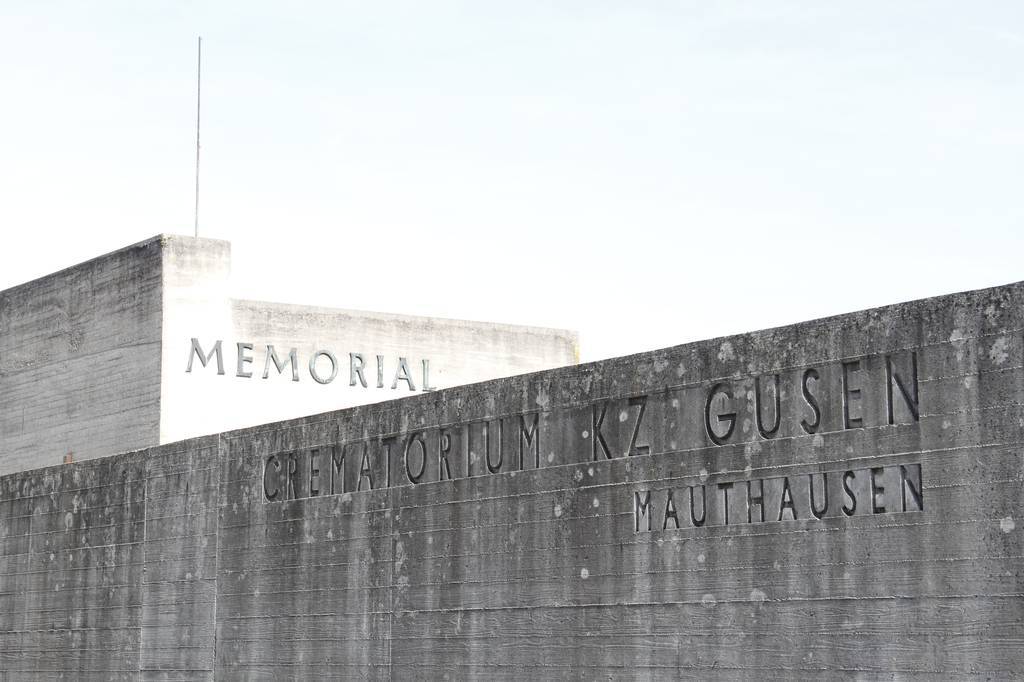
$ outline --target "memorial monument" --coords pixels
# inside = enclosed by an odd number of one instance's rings
[[[587,364],[504,378],[170,443],[109,457],[0,477],[0,653],[7,676],[148,679],[466,678],[509,679],[819,679],[1014,678],[1024,671],[1024,284],[1011,284]],[[189,378],[177,347],[176,381]]]
[[[236,299],[230,294],[230,244],[224,241],[161,235],[0,293],[0,474],[156,445],[202,435],[468,383],[575,363],[578,359],[577,335],[569,331]]]

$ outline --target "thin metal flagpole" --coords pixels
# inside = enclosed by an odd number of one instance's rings
[[[195,200],[195,222],[194,227],[195,237],[198,237],[199,194],[199,175],[200,153],[200,116],[201,94],[201,36],[198,36],[197,84],[197,106],[196,129],[196,177]]]

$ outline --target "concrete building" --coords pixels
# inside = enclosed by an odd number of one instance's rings
[[[1024,677],[1024,283],[896,305],[587,364],[466,385],[168,444],[109,457],[0,476],[0,680],[608,680],[1010,680]],[[176,348],[170,367],[180,376],[185,354]],[[232,376],[227,356],[222,382],[260,382]]]
[[[577,335],[568,331],[232,299],[229,293],[230,243],[179,236],[159,236],[0,293],[0,474],[57,464],[69,457],[77,461],[272,421],[390,399],[446,387],[573,364],[578,360]]]

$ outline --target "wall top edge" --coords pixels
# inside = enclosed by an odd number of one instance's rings
[[[578,332],[569,329],[465,319],[427,316],[356,309],[300,304],[287,302],[246,299],[231,299],[234,308],[263,312],[274,309],[284,312],[331,315],[343,315],[359,318],[399,322],[405,321],[425,323],[433,322],[444,325],[471,328],[485,327],[505,331],[560,337],[578,344]]]
[[[88,267],[101,261],[108,259],[133,251],[140,251],[154,247],[162,249],[170,242],[186,242],[196,244],[222,245],[231,243],[223,240],[212,239],[162,233],[129,245],[43,275],[0,291],[0,296],[37,285],[39,283],[49,279],[67,274],[75,270]]]

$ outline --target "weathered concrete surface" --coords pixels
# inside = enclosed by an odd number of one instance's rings
[[[217,455],[218,438],[209,438],[71,465],[6,476],[0,479],[0,680],[45,679],[139,679],[190,679],[211,675],[214,663],[219,481],[222,466]]]
[[[149,240],[0,293],[0,474],[60,463],[69,452],[78,460],[156,444],[159,433],[162,256],[159,243]]]
[[[76,461],[282,419],[455,385],[576,363],[578,356],[576,333],[561,330],[238,300],[230,297],[230,244],[223,241],[163,235],[0,293],[0,474],[60,463],[70,452]],[[270,345],[285,363],[294,349],[295,359],[281,370],[270,360]],[[325,384],[315,380],[308,363],[319,352],[318,369]],[[219,341],[220,359],[202,362]],[[192,338],[202,347],[203,357],[192,353]],[[331,379],[328,352],[334,356],[336,375]],[[358,363],[362,374],[351,373]]]
[[[107,459],[0,478],[2,669],[17,678],[46,669],[100,679],[119,673],[157,679],[412,678],[568,678],[817,679],[823,677],[1009,679],[1024,673],[1024,284],[1014,284],[602,362],[504,379],[243,430]]]

